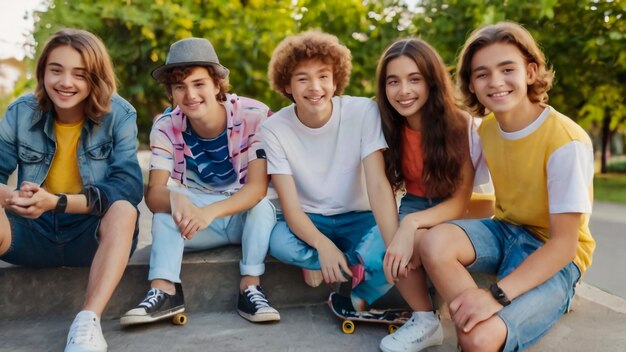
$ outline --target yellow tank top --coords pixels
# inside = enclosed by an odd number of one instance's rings
[[[51,193],[58,193],[77,194],[82,190],[83,186],[78,166],[77,155],[77,147],[84,121],[72,124],[64,124],[55,120],[56,150],[48,174],[44,183],[45,188]]]

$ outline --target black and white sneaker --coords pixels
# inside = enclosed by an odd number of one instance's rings
[[[151,288],[142,302],[138,304],[136,308],[130,310],[123,315],[120,320],[120,324],[124,326],[137,324],[148,323],[171,317],[179,313],[184,312],[185,308],[182,287],[181,283],[175,283],[176,291],[176,295],[171,295],[157,288]]]
[[[277,310],[271,307],[261,287],[262,286],[256,286],[250,285],[244,292],[239,294],[238,301],[238,313],[244,318],[252,322],[280,321],[280,316]]]

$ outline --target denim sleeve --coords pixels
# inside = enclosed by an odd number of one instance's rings
[[[126,200],[136,207],[143,198],[143,182],[142,173],[137,158],[137,151],[138,145],[137,134],[136,111],[128,111],[125,116],[115,122],[111,132],[113,136],[113,145],[107,177],[100,182],[97,182],[93,185],[85,187],[84,191],[92,208],[92,213],[100,216],[104,215],[109,208],[115,201],[122,200]]]
[[[15,139],[16,134],[17,112],[17,107],[14,105],[9,107],[4,116],[0,121],[0,183],[7,184],[9,176],[12,174],[17,166],[17,149]]]

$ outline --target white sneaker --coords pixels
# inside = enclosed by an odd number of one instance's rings
[[[402,326],[392,334],[385,337],[381,340],[380,349],[385,352],[417,352],[423,349],[432,346],[443,344],[443,329],[438,317],[432,312],[414,312],[409,320]]]
[[[69,330],[65,352],[107,352],[107,344],[103,336],[99,320],[95,313],[91,311],[83,310],[77,314]]]

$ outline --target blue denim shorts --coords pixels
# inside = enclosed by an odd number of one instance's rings
[[[511,304],[503,308],[497,314],[505,323],[508,331],[505,345],[503,351],[518,351],[523,350],[537,341],[545,334],[568,309],[574,294],[575,286],[580,277],[580,272],[575,263],[571,262],[552,277],[542,284],[514,299]],[[523,227],[492,219],[480,219],[478,220],[460,220],[450,222],[463,229],[471,241],[476,253],[476,261],[466,268],[471,272],[496,273],[499,280],[508,275],[522,263],[528,256],[545,244]]]
[[[401,200],[399,211],[399,221],[402,221],[405,216],[412,213],[425,210],[430,208],[442,202],[445,198],[430,198],[413,195],[406,193]]]
[[[0,259],[9,263],[22,266],[35,267],[84,266],[90,266],[99,244],[98,233],[101,218],[95,215],[73,214],[57,214],[51,211],[43,213],[38,219],[28,219],[7,211],[6,212],[11,228],[11,244],[8,250]],[[138,238],[138,223],[136,223],[130,255],[135,251]]]

